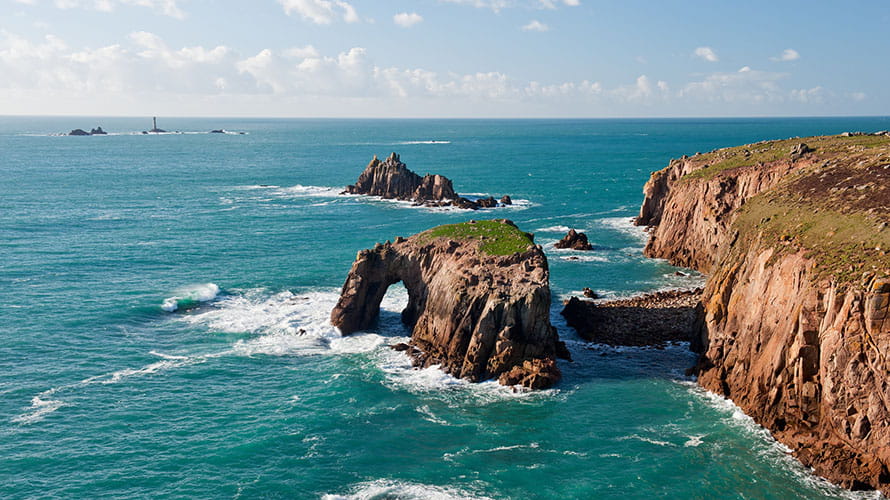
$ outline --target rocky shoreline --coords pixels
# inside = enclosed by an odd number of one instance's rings
[[[890,495],[890,251],[890,138],[883,132],[761,142],[673,160],[665,169],[654,173],[647,184],[638,224],[652,227],[645,254],[709,274],[691,347],[701,354],[695,369],[700,386],[728,398],[793,451],[795,456],[825,478],[851,489],[875,489]]]
[[[619,346],[663,346],[669,342],[677,341],[688,342],[692,340],[695,329],[698,308],[703,290],[699,288],[694,290],[673,290],[657,292],[624,299],[601,301],[582,300],[577,297],[572,297],[564,302],[564,307],[561,313],[568,325],[575,329],[582,338],[591,342]]]

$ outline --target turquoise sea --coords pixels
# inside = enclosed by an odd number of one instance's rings
[[[643,182],[675,156],[768,139],[890,128],[890,118],[614,120],[295,120],[161,118],[158,126],[188,133],[150,136],[133,133],[150,128],[150,118],[4,118],[0,125],[0,498],[511,498],[515,499],[614,498],[875,498],[875,493],[849,493],[818,479],[729,402],[700,389],[682,373],[695,359],[684,344],[658,349],[610,348],[581,342],[559,317],[561,299],[588,286],[609,298],[702,283],[701,275],[677,276],[667,263],[643,258],[644,234],[628,222],[638,210]],[[554,390],[519,394],[490,382],[472,386],[434,369],[412,370],[406,357],[386,347],[408,336],[397,315],[407,298],[404,289],[390,289],[378,327],[343,339],[327,320],[357,250],[447,222],[507,216],[543,244],[552,265],[553,321],[576,361],[560,363],[565,378]],[[416,172],[445,174],[460,194],[512,195],[515,207],[477,212],[416,208],[407,204],[337,194],[376,156],[394,151]],[[586,231],[598,249],[590,254],[555,250],[552,244],[570,227]],[[101,125],[111,136],[65,137],[58,133]],[[207,134],[218,127],[246,134]]]

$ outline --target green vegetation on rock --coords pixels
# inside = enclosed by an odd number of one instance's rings
[[[683,177],[683,180],[709,179],[726,170],[782,160],[790,158],[792,150],[799,144],[805,144],[816,153],[824,157],[857,152],[890,144],[890,137],[882,135],[859,135],[843,136],[837,135],[800,138],[770,141],[716,150],[711,152],[694,156],[690,160],[701,166]]]
[[[509,255],[514,253],[526,251],[533,242],[532,236],[522,231],[512,224],[501,220],[483,220],[479,221],[444,225],[436,227],[421,233],[417,236],[420,241],[428,241],[435,238],[446,238],[459,241],[478,240],[480,251],[492,255]]]

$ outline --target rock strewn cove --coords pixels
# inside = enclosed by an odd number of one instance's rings
[[[637,224],[652,226],[646,254],[709,273],[692,348],[701,353],[696,369],[701,386],[729,398],[794,451],[794,455],[821,475],[848,488],[890,490],[890,252],[890,138],[883,134],[848,134],[764,142],[673,160],[667,168],[651,175]]]
[[[411,201],[418,205],[438,207],[452,206],[464,209],[477,210],[481,208],[492,208],[513,204],[510,196],[505,195],[499,201],[492,197],[470,200],[457,194],[454,190],[450,179],[441,175],[427,174],[423,177],[408,169],[394,151],[386,160],[381,161],[375,156],[360,175],[355,184],[346,186],[343,194],[351,194],[379,196],[385,199],[393,199]]]
[[[531,235],[520,230],[510,221],[501,219],[440,226],[405,239],[401,238],[359,252],[347,277],[338,303],[331,313],[331,321],[345,335],[371,327],[379,315],[380,304],[389,286],[401,281],[407,289],[409,300],[401,319],[412,330],[410,346],[402,346],[413,357],[416,366],[438,365],[453,376],[476,382],[494,378],[504,385],[520,385],[536,389],[551,387],[562,376],[554,358],[567,353],[550,321],[549,264],[540,246],[535,245]]]

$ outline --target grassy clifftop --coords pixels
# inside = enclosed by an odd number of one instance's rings
[[[859,279],[865,274],[890,275],[890,136],[834,136],[791,140],[795,144],[804,143],[815,150],[807,154],[810,165],[791,175],[776,187],[750,199],[742,208],[734,224],[741,237],[770,245],[778,250],[777,255],[803,250],[816,264],[816,271],[819,276],[846,283]],[[764,154],[789,149],[789,141],[776,141],[761,145]],[[730,149],[736,151],[759,147],[753,145]]]
[[[511,222],[502,220],[486,220],[444,225],[433,228],[417,235],[419,241],[426,241],[437,238],[446,238],[459,241],[479,240],[479,251],[492,255],[508,255],[527,250],[529,246],[534,244],[531,235],[520,230]]]
[[[688,159],[695,164],[697,168],[685,176],[685,180],[698,179],[707,179],[730,169],[790,159],[794,148],[799,144],[804,143],[816,154],[823,158],[837,157],[861,152],[876,148],[884,148],[890,144],[890,136],[884,135],[835,135],[768,141],[736,147],[720,149],[708,153],[696,155]]]

